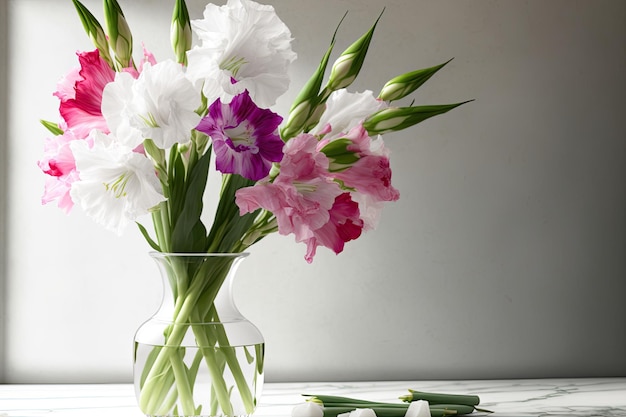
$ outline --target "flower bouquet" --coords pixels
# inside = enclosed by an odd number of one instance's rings
[[[464,103],[428,106],[398,106],[392,105],[417,89],[447,63],[395,76],[375,96],[371,90],[357,93],[346,90],[359,74],[378,21],[335,60],[325,81],[337,31],[316,70],[298,94],[285,120],[270,109],[289,86],[289,66],[297,57],[291,48],[292,34],[270,6],[247,0],[229,0],[225,6],[207,5],[202,19],[190,20],[184,0],[176,0],[170,29],[174,59],[158,59],[144,47],[140,60],[133,58],[133,38],[122,10],[116,0],[104,0],[105,29],[83,3],[73,0],[81,21],[96,50],[78,53],[79,66],[60,80],[54,94],[59,100],[60,122],[41,121],[53,135],[45,139],[44,155],[38,164],[46,176],[43,203],[55,202],[68,213],[75,204],[100,224],[120,234],[133,221],[154,251],[166,283],[166,302],[171,305],[164,323],[145,355],[136,353],[135,380],[140,408],[146,415],[249,415],[254,411],[258,386],[262,380],[262,342],[248,344],[249,349],[236,351],[237,344],[221,324],[225,314],[216,307],[219,293],[238,262],[239,254],[269,234],[294,235],[296,241],[306,244],[305,259],[311,263],[320,245],[340,254],[346,243],[375,227],[384,202],[398,200],[399,192],[392,186],[389,153],[380,135],[407,128]],[[212,223],[207,222],[203,208],[208,175],[213,165],[222,182]],[[253,376],[245,374],[240,363],[253,363]],[[145,215],[153,221],[151,231],[139,219]],[[192,33],[198,40],[192,47]]]

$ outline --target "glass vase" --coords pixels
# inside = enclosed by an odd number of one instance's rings
[[[146,416],[193,416],[210,417],[219,416],[230,417],[249,416],[254,412],[263,384],[264,339],[258,329],[241,315],[233,301],[232,284],[237,268],[248,253],[230,254],[165,254],[156,252],[151,254],[157,263],[163,282],[163,299],[157,312],[139,328],[135,336],[134,353],[134,387],[140,409]]]

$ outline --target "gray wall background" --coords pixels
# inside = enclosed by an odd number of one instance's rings
[[[337,54],[367,29],[385,7],[365,68],[352,90],[377,89],[396,74],[455,59],[414,96],[420,105],[477,100],[404,133],[386,136],[401,200],[386,207],[379,229],[348,245],[340,257],[321,249],[313,265],[303,262],[304,249],[289,237],[273,236],[258,245],[241,267],[235,291],[240,308],[263,332],[267,342],[266,381],[277,381],[626,376],[626,224],[625,23],[626,5],[623,1],[387,0],[277,0],[272,3],[292,31],[299,58],[292,70],[292,87],[274,109],[284,115],[300,87],[316,67],[342,14],[350,11],[337,37]],[[8,48],[0,43],[1,71],[9,71],[7,99],[0,81],[1,117],[8,117],[8,143],[2,143],[2,176],[9,189],[1,194],[0,214],[7,225],[0,247],[6,254],[2,321],[0,377],[6,382],[130,382],[133,332],[158,306],[160,291],[156,268],[147,255],[149,249],[135,229],[118,239],[76,210],[68,216],[52,206],[40,206],[43,178],[36,167],[46,133],[37,120],[56,118],[55,82],[76,64],[75,51],[91,48],[69,0],[10,0],[0,5],[8,8]],[[142,40],[160,60],[171,57],[168,37],[171,1],[120,1],[134,32],[138,52]],[[200,18],[205,2],[188,1],[192,18]],[[100,1],[89,0],[84,3],[102,20]]]

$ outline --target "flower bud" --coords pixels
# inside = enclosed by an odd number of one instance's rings
[[[472,100],[460,103],[441,105],[406,107],[387,108],[379,111],[370,116],[364,121],[363,126],[368,132],[370,136],[402,130],[419,123],[431,117],[445,113],[455,108]]]
[[[351,145],[355,144],[349,139],[345,138],[341,138],[332,141],[325,145],[320,151],[325,154],[329,161],[329,172],[337,172],[345,170],[355,164],[359,159],[359,155],[355,152],[348,149]]]
[[[305,101],[297,104],[291,109],[287,123],[281,128],[281,138],[285,141],[295,136],[300,132],[307,121],[311,112],[311,101]]]
[[[184,0],[176,0],[172,18],[170,35],[172,47],[176,56],[177,62],[186,65],[187,61],[186,52],[191,48],[192,38],[192,34],[190,24],[190,20],[186,4]]]
[[[116,0],[104,0],[104,8],[105,20],[108,32],[110,45],[115,55],[115,60],[120,69],[133,66],[132,51],[133,47],[132,42],[132,35],[121,8]]]
[[[419,88],[423,84],[433,75],[450,61],[450,60],[442,64],[432,67],[414,71],[397,76],[388,81],[383,87],[378,97],[380,99],[386,101],[392,101],[401,99]]]
[[[330,91],[335,91],[348,86],[355,80],[362,67],[376,26],[380,18],[380,15],[373,26],[362,36],[342,53],[333,65],[327,86]]]
[[[109,45],[106,36],[102,27],[97,20],[84,5],[77,0],[72,0],[85,30],[92,42],[99,51],[100,55],[112,68],[114,67],[112,59],[109,52]]]
[[[295,136],[302,131],[310,120],[311,116],[315,114],[317,109],[321,104],[322,99],[327,96],[325,92],[320,95],[320,90],[330,55],[334,46],[334,35],[330,45],[321,61],[317,69],[307,82],[299,93],[291,107],[289,114],[287,123],[281,129],[281,138],[285,141]]]

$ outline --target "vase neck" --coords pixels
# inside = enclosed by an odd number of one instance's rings
[[[232,295],[232,285],[235,274],[240,264],[248,253],[236,254],[171,254],[151,253],[152,257],[157,262],[163,283],[163,292],[162,303],[155,317],[167,320],[178,316],[178,312],[184,309],[189,310],[191,314],[186,317],[195,322],[202,322],[234,320],[241,316],[234,303]]]

